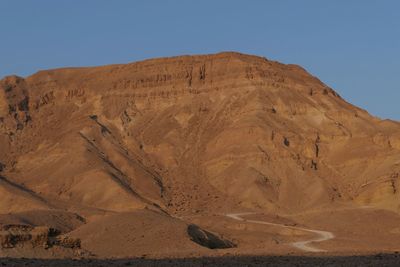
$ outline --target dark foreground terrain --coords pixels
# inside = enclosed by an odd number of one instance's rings
[[[377,255],[359,256],[336,256],[320,257],[298,256],[234,256],[216,257],[194,258],[172,259],[146,259],[142,258],[128,259],[48,259],[24,259],[6,258],[0,259],[0,266],[92,266],[400,266],[400,254],[375,254]]]

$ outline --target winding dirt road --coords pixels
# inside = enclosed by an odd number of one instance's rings
[[[291,243],[291,245],[301,250],[308,252],[326,252],[326,250],[318,249],[310,244],[316,242],[321,242],[329,240],[335,237],[332,232],[317,230],[309,229],[305,228],[274,223],[264,221],[254,220],[248,220],[243,218],[242,216],[255,214],[257,213],[253,213],[249,212],[247,213],[231,213],[224,215],[230,218],[240,221],[244,221],[250,223],[261,224],[281,227],[308,232],[316,234],[317,237],[309,240],[294,242]]]

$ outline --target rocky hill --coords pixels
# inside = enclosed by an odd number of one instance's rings
[[[69,68],[41,71],[26,78],[14,76],[6,77],[0,81],[0,209],[4,222],[11,218],[32,227],[54,227],[47,222],[38,222],[34,211],[41,211],[69,228],[71,236],[83,239],[82,246],[99,255],[108,255],[103,247],[96,250],[96,233],[115,216],[122,222],[133,216],[147,225],[161,220],[165,225],[176,225],[173,231],[187,227],[185,216],[211,216],[239,210],[247,210],[285,216],[348,207],[371,207],[397,215],[400,211],[400,123],[393,121],[381,120],[348,103],[333,90],[299,66],[282,64],[259,57],[230,52],[212,55],[188,56],[154,59],[128,64],[86,68]],[[79,216],[85,225],[71,223],[71,217]],[[224,239],[214,231],[214,237],[224,243],[236,243]],[[137,255],[133,247],[130,253],[112,255],[124,256]],[[150,247],[154,236],[146,243],[140,247]],[[197,244],[184,246],[194,252]],[[188,245],[193,237],[187,235]],[[132,233],[141,229],[133,227]]]

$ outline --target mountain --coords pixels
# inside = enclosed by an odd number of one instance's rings
[[[9,222],[20,227],[19,234],[41,227],[57,230],[57,238],[79,240],[82,245],[49,244],[56,255],[78,255],[114,256],[123,257],[154,253],[165,255],[194,255],[208,253],[215,247],[240,253],[261,249],[253,240],[263,231],[263,246],[272,251],[284,252],[290,241],[306,233],[284,233],[270,229],[265,233],[258,224],[243,234],[243,226],[223,215],[243,211],[254,212],[279,223],[325,228],[333,227],[340,236],[326,244],[330,251],[365,250],[394,250],[400,230],[396,225],[400,210],[399,178],[400,168],[400,123],[379,119],[348,103],[333,90],[299,66],[283,64],[255,56],[228,52],[220,54],[153,59],[129,64],[84,68],[67,68],[41,71],[26,78],[10,76],[0,80],[0,193],[0,222],[3,226],[3,236],[10,236]],[[364,231],[371,231],[377,218],[383,220],[391,235],[384,244],[363,247],[359,236],[348,248],[341,243],[340,235],[361,227],[353,221],[358,217],[370,222]],[[326,213],[333,211],[348,224],[339,229]],[[46,222],[37,219],[37,213],[54,218]],[[3,255],[14,255],[13,249],[2,249]],[[47,252],[35,252],[35,256],[51,257]],[[177,249],[166,249],[167,244],[176,244]],[[382,239],[382,235],[376,234],[367,238]],[[61,230],[59,224],[69,226]]]

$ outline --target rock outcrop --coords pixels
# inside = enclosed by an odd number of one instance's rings
[[[200,245],[211,249],[218,249],[233,248],[237,246],[232,242],[224,239],[215,234],[200,228],[199,226],[192,224],[190,224],[187,229],[187,233],[191,238],[191,240]]]
[[[74,239],[64,235],[60,235],[60,231],[56,229],[45,227],[34,227],[27,225],[3,225],[0,230],[0,249],[9,249],[19,247],[23,247],[30,246],[33,248],[39,247],[45,249],[55,246],[60,246],[65,248],[78,249],[80,248],[80,239]]]

